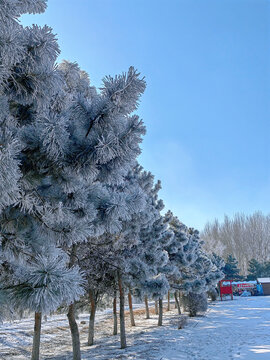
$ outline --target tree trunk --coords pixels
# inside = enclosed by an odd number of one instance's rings
[[[175,299],[175,309],[177,309],[177,303]],[[175,291],[174,296],[175,298],[175,293],[177,297],[177,291]]]
[[[178,310],[178,314],[180,315],[181,313],[180,304],[177,296],[177,292],[175,292],[174,295],[175,299],[175,303]]]
[[[184,312],[188,310],[187,309],[185,303],[183,299],[183,296],[179,290],[179,305],[183,304],[182,305],[182,308]]]
[[[34,331],[33,342],[32,351],[32,355],[31,360],[39,360],[40,344],[41,327],[41,323],[42,315],[40,312],[35,312],[35,316]]]
[[[71,334],[72,339],[73,355],[73,360],[81,360],[80,342],[79,331],[76,321],[75,316],[75,305],[74,303],[69,306],[69,310],[67,315],[69,323]]]
[[[20,309],[19,312],[19,316],[21,320],[24,316],[24,310]]]
[[[146,295],[144,299],[145,301],[146,315],[146,319],[150,319],[150,313],[149,312],[148,299]]]
[[[159,301],[155,300],[155,314],[158,315],[158,302]]]
[[[116,299],[117,294],[115,290],[113,304],[113,314],[114,324],[113,331],[113,335],[117,335],[117,297]]]
[[[89,293],[90,302],[91,306],[89,323],[88,336],[88,340],[87,345],[90,346],[94,344],[94,328],[96,309],[96,301],[95,296],[92,290],[90,290]]]
[[[182,303],[182,308],[183,312],[187,312],[188,310],[187,301],[185,301],[185,295],[183,293],[179,293],[179,302],[180,306]]]
[[[167,307],[167,311],[170,311],[170,291],[168,291],[168,300]]]
[[[121,349],[127,348],[126,347],[126,342],[125,323],[124,304],[124,290],[122,284],[120,273],[118,273],[118,282],[119,290],[120,308],[120,333],[121,345]]]
[[[71,333],[72,340],[73,354],[73,360],[81,360],[80,341],[79,331],[75,315],[75,305],[74,303],[70,305],[69,305],[67,317],[68,317],[69,325]],[[72,245],[69,267],[71,268],[75,263],[76,257],[76,251],[77,245]]]
[[[163,310],[163,302],[161,297],[159,300],[159,315],[158,322],[158,326],[162,326]]]
[[[133,311],[132,300],[132,296],[130,291],[129,290],[128,296],[129,306],[130,316],[131,326],[135,326],[134,314]]]

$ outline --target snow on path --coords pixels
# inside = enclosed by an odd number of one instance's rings
[[[87,324],[80,324],[82,351],[82,360],[88,360],[92,359],[105,360],[127,359],[146,360],[229,360],[233,359],[258,360],[270,360],[270,297],[252,297],[248,298],[237,298],[233,301],[216,302],[211,304],[205,316],[190,319],[186,329],[177,330],[177,322],[178,316],[175,309],[170,312],[164,312],[164,327],[157,327],[157,316],[153,314],[151,320],[145,320],[143,315],[135,317],[137,327],[130,328],[127,316],[127,337],[128,349],[119,350],[119,336],[111,336],[112,322],[110,312],[99,313],[97,317],[97,328],[96,345],[90,348],[86,346],[87,332]],[[46,323],[42,324],[41,360],[72,360],[71,343],[66,318],[62,316],[55,316]],[[33,321],[27,319],[16,323],[0,325],[0,359],[11,360],[21,360],[30,358],[32,329]],[[81,315],[80,320],[88,321],[88,315]]]
[[[262,360],[270,360],[270,297],[250,297],[248,298],[237,298],[233,301],[217,302],[211,306],[205,318],[196,319],[197,323],[181,331],[180,337],[168,337],[168,342],[161,350],[159,359],[166,360],[194,359],[203,360],[225,360],[229,359]]]

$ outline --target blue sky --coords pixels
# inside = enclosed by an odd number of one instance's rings
[[[162,182],[161,196],[166,204],[186,225],[202,229],[205,223],[216,218],[222,219],[224,214],[232,215],[237,212],[251,213],[257,210],[269,213],[270,195],[269,147],[270,135],[269,117],[270,113],[270,2],[265,0],[82,0],[49,0],[46,13],[39,15],[24,15],[21,20],[24,25],[38,24],[51,26],[58,37],[61,50],[61,58],[76,62],[89,73],[92,84],[99,86],[104,75],[114,75],[127,70],[132,64],[146,77],[147,87],[138,112],[147,126],[147,132],[142,147],[143,151],[139,161]]]

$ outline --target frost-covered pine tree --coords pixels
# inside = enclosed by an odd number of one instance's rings
[[[16,2],[6,0],[1,4],[0,15],[0,57],[1,69],[0,73],[1,139],[0,186],[1,190],[0,209],[0,230],[1,239],[0,258],[2,263],[1,280],[1,298],[13,309],[28,309],[36,312],[35,318],[36,322],[32,358],[39,358],[39,332],[42,312],[50,311],[64,302],[72,302],[82,294],[82,278],[77,267],[67,268],[67,255],[56,245],[54,234],[60,230],[54,229],[49,219],[54,215],[60,216],[62,205],[47,201],[42,193],[44,187],[49,184],[51,175],[45,170],[47,166],[44,150],[48,139],[41,124],[49,113],[49,106],[55,90],[59,88],[61,78],[54,65],[59,52],[57,44],[50,28],[44,27],[23,28],[17,20],[18,16],[26,12],[35,13],[43,11],[46,6],[46,1],[24,1]],[[40,131],[38,140],[37,135],[38,127]],[[48,145],[54,147],[53,143]]]
[[[171,291],[175,292],[174,293],[175,300],[179,314],[181,313],[180,304],[178,298],[179,289],[183,287],[183,278],[184,270],[188,268],[195,260],[195,247],[189,247],[188,245],[189,241],[188,230],[186,226],[178,220],[178,218],[174,216],[170,210],[166,215],[170,218],[169,225],[170,223],[170,228],[174,235],[170,244],[166,248],[169,257],[169,261],[172,271],[168,274],[168,278],[170,285]],[[168,301],[169,304],[169,298]]]
[[[83,299],[84,303],[88,303],[90,306],[90,312],[87,344],[91,347],[94,343],[95,325],[95,317],[98,304],[104,295],[113,297],[115,286],[115,278],[116,268],[111,265],[110,249],[110,245],[97,246],[93,246],[93,243],[84,243],[79,245],[77,254],[80,267],[84,272],[87,281],[85,285],[86,293]]]
[[[224,270],[225,262],[220,256],[214,253],[208,255],[210,258],[213,265],[214,273],[215,271],[215,279],[212,284],[212,286],[209,286],[208,294],[213,302],[214,301],[217,299],[218,293],[217,282],[223,279],[225,275],[223,271]]]
[[[123,260],[123,249],[132,247],[134,244],[134,239],[130,236],[123,241],[122,231],[125,223],[134,218],[135,214],[141,212],[145,205],[146,197],[138,183],[131,178],[130,174],[134,171],[130,171],[120,185],[107,186],[107,191],[97,197],[103,201],[106,197],[106,207],[103,202],[101,207],[110,211],[102,212],[101,216],[96,219],[95,223],[106,224],[106,231],[102,236],[89,238],[87,242],[79,245],[77,255],[78,261],[86,276],[88,282],[87,291],[89,294],[91,302],[91,309],[88,345],[93,345],[94,333],[94,319],[96,307],[96,302],[94,298],[102,294],[112,295],[114,293],[117,273],[126,270],[122,268]]]
[[[163,205],[157,196],[160,186],[159,181],[154,187],[152,174],[144,171],[140,166],[136,166],[133,170],[128,173],[123,184],[117,187],[115,185],[114,190],[122,194],[126,192],[132,194],[133,200],[132,202],[134,209],[129,211],[129,216],[121,219],[121,228],[118,233],[111,235],[104,233],[96,242],[100,245],[96,249],[97,254],[100,254],[97,261],[100,261],[102,269],[106,269],[103,274],[106,278],[104,282],[111,281],[112,285],[111,289],[118,283],[120,298],[120,319],[121,347],[124,348],[126,344],[124,317],[124,295],[127,291],[129,300],[131,320],[132,325],[135,325],[132,307],[132,293],[140,297],[149,293],[154,296],[160,297],[167,292],[168,286],[168,282],[164,274],[162,275],[160,270],[167,262],[168,258],[164,247],[170,240],[172,235],[168,228],[167,223],[160,214]],[[88,267],[99,268],[96,264],[91,261],[91,256],[88,260]],[[116,277],[113,282],[112,273]],[[91,280],[91,269],[90,271],[90,282]],[[107,290],[111,287],[107,286]]]
[[[130,311],[132,323],[134,325],[134,320],[132,312],[131,288],[134,287],[134,281],[142,280],[142,275],[145,277],[143,270],[145,267],[141,260],[138,258],[137,249],[140,243],[140,239],[139,235],[141,228],[145,222],[145,208],[148,201],[148,192],[145,191],[147,187],[151,188],[153,177],[141,171],[141,168],[137,165],[127,175],[123,183],[114,187],[114,191],[121,195],[122,199],[126,198],[130,200],[123,207],[125,211],[117,215],[120,221],[118,232],[115,232],[114,235],[106,233],[99,238],[99,243],[105,245],[96,249],[97,253],[103,252],[103,255],[99,257],[99,261],[104,264],[108,272],[104,274],[107,278],[112,278],[112,273],[114,277],[111,282],[113,289],[118,282],[120,301],[120,322],[121,348],[126,347],[126,341],[124,317],[124,298],[125,290],[128,289],[129,303],[131,307]],[[151,213],[147,212],[147,216],[152,217]],[[138,268],[142,268],[139,275]],[[149,186],[149,180],[151,185]]]
[[[0,209],[1,250],[0,257],[4,271],[1,275],[1,299],[5,299],[16,308],[28,309],[36,312],[36,327],[32,359],[38,359],[39,353],[41,314],[55,309],[62,303],[70,304],[69,316],[72,332],[74,359],[81,359],[74,314],[73,303],[83,292],[84,281],[75,260],[76,245],[88,241],[89,237],[101,235],[111,225],[99,223],[102,212],[120,212],[121,200],[101,209],[96,207],[98,195],[106,185],[120,184],[140,152],[139,144],[145,131],[143,124],[136,115],[130,115],[137,107],[139,98],[145,87],[145,82],[132,67],[127,73],[114,77],[106,77],[101,92],[90,86],[87,74],[79,69],[78,65],[66,62],[56,65],[59,48],[49,26],[22,27],[17,20],[20,15],[27,12],[34,13],[45,11],[46,0],[4,0],[0,10],[0,63],[1,148]]]
[[[198,230],[189,229],[189,239],[192,240],[193,246],[196,250],[195,254],[195,261],[187,268],[189,269],[184,269],[184,286],[186,297],[183,298],[186,299],[186,304],[189,310],[190,316],[195,316],[198,311],[205,311],[207,308],[207,292],[211,290],[216,287],[218,281],[222,279],[224,275],[221,270],[212,262],[211,257],[204,250],[202,246],[204,244],[200,239]]]
[[[128,249],[125,258],[130,258],[126,265],[127,272],[132,275],[129,286],[133,289],[136,295],[141,297],[144,296],[146,307],[146,317],[149,318],[148,305],[148,298],[149,296],[162,302],[162,298],[166,293],[168,289],[168,282],[165,274],[169,270],[167,266],[168,256],[165,248],[170,242],[172,237],[172,233],[168,228],[168,218],[161,216],[160,212],[164,206],[162,201],[158,199],[158,195],[161,185],[159,181],[154,185],[152,174],[144,171],[140,167],[141,176],[140,181],[146,195],[147,201],[145,209],[136,216],[131,223],[126,224],[126,228],[130,229],[132,225],[137,231],[136,236],[138,240],[136,244],[130,249]],[[162,311],[159,315],[162,316]],[[159,323],[162,323],[161,318]]]
[[[185,300],[186,307],[188,307],[191,315],[194,316],[198,310],[203,310],[207,304],[206,292],[212,289],[223,276],[221,269],[216,266],[211,260],[211,257],[206,254],[202,247],[203,243],[200,239],[198,230],[189,229],[171,214],[170,228],[173,230],[174,236],[170,244],[166,249],[168,253],[171,266],[173,266],[173,270],[169,276],[170,286],[176,292],[178,288],[184,295],[183,300]],[[180,305],[177,296],[175,296],[179,314],[180,312]]]

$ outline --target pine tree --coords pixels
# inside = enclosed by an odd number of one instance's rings
[[[223,271],[225,275],[225,279],[233,280],[237,281],[238,280],[242,280],[242,276],[240,274],[240,270],[238,267],[238,262],[231,254],[227,256],[225,264]]]
[[[169,218],[160,214],[164,206],[162,201],[158,199],[158,193],[161,187],[160,180],[153,187],[153,175],[144,171],[141,175],[141,183],[146,194],[147,202],[145,209],[135,221],[133,218],[132,225],[136,224],[139,230],[138,237],[138,243],[130,249],[128,258],[131,258],[128,263],[128,271],[131,276],[131,286],[136,295],[144,299],[146,306],[146,317],[149,318],[148,303],[148,297],[162,301],[163,296],[167,293],[169,286],[168,281],[166,276],[170,270],[167,265],[168,261],[168,255],[165,248],[170,242],[173,235],[168,226],[169,222]],[[160,313],[160,318],[163,313]],[[159,323],[162,324],[160,319]]]
[[[113,218],[117,226],[113,226],[114,234],[107,231],[99,237],[90,239],[87,243],[79,245],[77,254],[80,264],[86,275],[89,285],[89,291],[101,294],[105,293],[112,296],[115,291],[115,283],[121,284],[121,293],[119,288],[119,292],[122,297],[124,291],[128,292],[131,320],[133,325],[135,325],[132,309],[132,295],[134,287],[141,287],[141,283],[144,282],[148,275],[148,270],[140,256],[143,252],[144,248],[142,245],[139,234],[146,221],[149,221],[153,216],[151,211],[154,207],[149,208],[149,204],[154,200],[149,200],[149,191],[152,191],[153,181],[153,176],[149,173],[144,172],[141,167],[135,166],[126,176],[120,185],[108,186],[108,203],[112,202],[112,194],[114,194],[113,201],[115,203],[121,199],[121,207],[117,213],[105,213],[100,220],[103,223],[112,223],[112,219],[107,220],[108,214]],[[122,342],[121,347],[125,347],[125,333],[121,337]],[[121,321],[120,333],[123,333],[123,321]],[[93,322],[92,320],[92,328],[89,333],[93,334]],[[93,335],[92,336],[89,345],[93,343]],[[146,203],[148,204],[146,212]],[[122,311],[120,315],[122,318]]]
[[[225,263],[224,259],[215,253],[210,254],[211,263],[215,266],[216,272],[216,276],[215,276],[218,281],[223,279],[225,275],[224,274],[223,270],[224,270]],[[214,281],[213,286],[209,287],[208,294],[208,296],[210,296],[212,301],[214,301],[216,300],[218,296],[217,281]]]
[[[223,273],[205,252],[202,247],[203,243],[200,239],[198,231],[191,228],[189,229],[176,218],[172,216],[172,219],[170,225],[174,233],[174,239],[167,249],[171,265],[173,265],[175,269],[169,277],[172,288],[181,289],[184,295],[185,304],[190,312],[190,316],[195,316],[198,311],[206,310],[207,304],[206,293],[211,289],[216,286],[217,282],[223,277]],[[180,308],[178,310],[180,314]]]
[[[132,293],[136,294],[137,297],[144,298],[147,307],[147,302],[148,296],[156,299],[164,296],[168,289],[168,283],[166,278],[163,273],[164,267],[168,260],[166,252],[164,249],[165,245],[169,242],[172,234],[168,231],[168,225],[166,219],[160,215],[163,205],[162,201],[158,199],[158,195],[161,185],[159,181],[154,185],[153,182],[153,174],[144,171],[140,166],[135,169],[134,178],[139,184],[145,196],[145,206],[141,207],[141,211],[133,216],[130,220],[125,222],[122,235],[128,245],[128,238],[136,239],[132,247],[125,247],[122,252],[123,281],[128,289],[132,289]],[[131,321],[134,326],[135,323],[132,315],[131,292],[129,298]]]
[[[254,258],[250,260],[249,259],[248,266],[248,273],[247,280],[257,280],[258,277],[262,277],[263,271],[264,271],[264,267],[263,264],[262,264],[255,259]]]
[[[268,277],[270,277],[270,261],[266,261],[268,262],[264,262],[262,265],[261,263],[262,269],[260,274],[259,272],[259,276]]]

